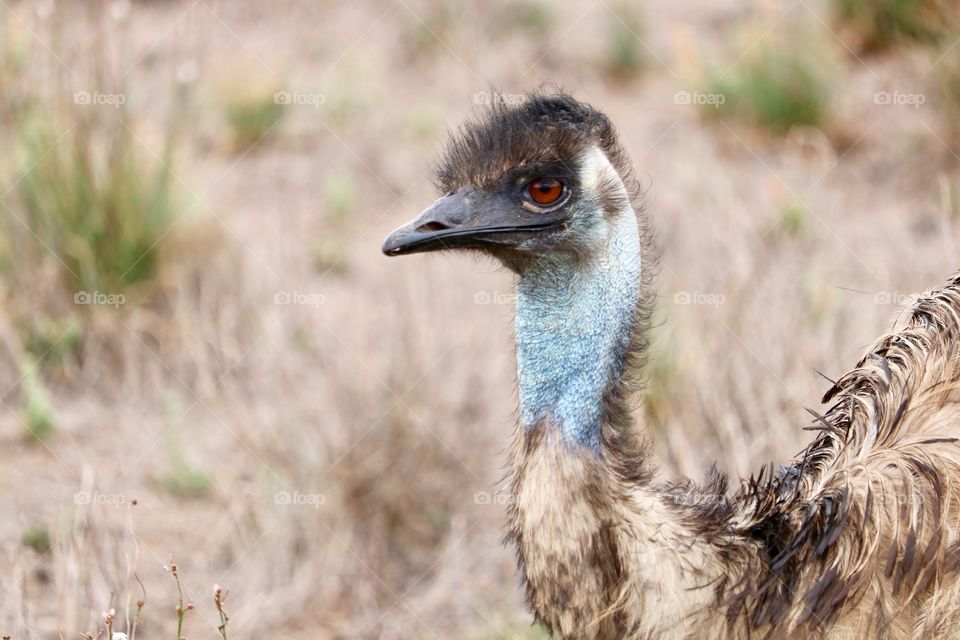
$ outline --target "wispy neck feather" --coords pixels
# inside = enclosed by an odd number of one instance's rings
[[[568,444],[599,449],[604,396],[610,386],[621,383],[641,288],[640,240],[637,219],[624,185],[603,153],[595,149],[584,158],[582,181],[586,190],[602,183],[623,191],[610,201],[620,202],[620,211],[604,213],[598,198],[595,219],[589,221],[594,245],[587,257],[562,254],[544,256],[522,274],[517,285],[516,337],[522,425],[529,429],[543,422],[560,429]]]

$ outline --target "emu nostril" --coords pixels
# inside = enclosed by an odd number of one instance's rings
[[[446,225],[440,222],[435,221],[431,221],[420,226],[415,230],[418,232],[423,232],[440,231],[445,230],[451,228]]]

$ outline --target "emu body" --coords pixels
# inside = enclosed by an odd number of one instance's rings
[[[452,140],[437,180],[444,196],[414,222],[393,232],[383,247],[388,255],[448,248],[481,251],[501,261],[517,275],[516,338],[521,419],[511,454],[507,539],[515,545],[531,611],[558,638],[955,638],[960,617],[960,403],[960,275],[906,308],[895,328],[871,347],[856,367],[837,381],[824,398],[831,408],[815,417],[816,438],[790,465],[765,469],[731,493],[723,476],[713,473],[704,484],[657,481],[640,430],[632,425],[629,400],[636,370],[644,358],[650,303],[651,250],[637,184],[611,125],[603,114],[563,94],[531,96],[524,105],[497,107]]]

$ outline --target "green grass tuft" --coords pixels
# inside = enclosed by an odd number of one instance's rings
[[[38,554],[45,554],[52,550],[52,542],[49,530],[45,525],[37,524],[30,527],[23,532],[21,539],[23,546]]]
[[[960,26],[956,5],[950,0],[832,0],[834,20],[841,34],[851,47],[865,52],[886,49],[902,42],[915,42],[929,44],[940,42]]]
[[[207,473],[188,464],[184,460],[179,460],[174,465],[172,469],[159,478],[159,486],[172,495],[184,498],[202,498],[210,495],[212,488],[212,482],[210,477]]]
[[[348,263],[345,259],[344,246],[342,240],[334,236],[320,239],[313,246],[311,263],[313,267],[318,273],[325,274],[329,273],[342,274],[346,272],[348,267]]]
[[[60,316],[53,316],[37,311],[33,316],[24,322],[21,333],[25,350],[46,369],[53,369],[61,367],[67,362],[77,360],[83,342],[83,327],[80,319],[71,313]]]
[[[235,150],[244,151],[262,143],[276,133],[277,127],[285,112],[285,105],[277,99],[277,92],[266,86],[258,90],[249,88],[229,92],[222,97],[224,116],[230,131],[231,145]]]
[[[357,188],[354,180],[350,175],[341,173],[331,173],[325,180],[323,187],[323,195],[326,213],[335,222],[342,222],[355,211],[357,202]]]
[[[38,264],[52,253],[72,291],[116,293],[155,278],[159,267],[159,254],[165,234],[174,222],[176,212],[168,162],[155,158],[140,146],[133,133],[125,126],[114,129],[106,136],[85,124],[58,127],[48,114],[36,114],[17,130],[15,146],[22,169],[21,178],[14,187],[15,199],[10,209],[0,208],[6,230],[22,240],[6,247],[9,253],[3,263]]]
[[[172,423],[170,428],[165,434],[166,441],[165,446],[169,462],[165,472],[158,476],[154,476],[153,480],[159,488],[175,496],[185,498],[202,498],[210,495],[213,488],[212,478],[207,472],[193,464],[187,455],[187,448],[183,446],[179,430],[183,428],[182,420],[185,415],[182,400],[178,395],[174,394],[167,397],[167,412]]]
[[[20,415],[28,438],[39,441],[47,440],[53,435],[55,428],[50,397],[44,384],[37,371],[36,363],[31,362],[22,362],[21,369],[23,392],[23,403]]]
[[[645,65],[644,47],[640,37],[644,30],[642,22],[636,10],[629,5],[621,4],[611,10],[608,14],[608,24],[607,47],[605,63],[608,72],[617,77],[625,79],[635,76],[641,72]]]
[[[794,125],[822,126],[828,118],[831,89],[829,80],[822,71],[823,66],[815,57],[784,42],[775,46],[759,46],[755,52],[725,73],[709,72],[706,91],[713,96],[724,96],[717,104],[704,105],[703,112],[712,117],[724,118],[731,117],[748,122],[777,134],[784,134]]]
[[[782,230],[788,237],[795,238],[800,236],[805,233],[809,226],[810,222],[810,212],[805,203],[799,200],[794,200],[786,206],[785,206],[781,214],[780,221],[780,226]]]
[[[460,13],[457,5],[449,0],[430,0],[425,9],[412,16],[403,32],[403,39],[405,47],[412,57],[420,57],[444,50],[446,43],[453,41],[452,32],[455,27]]]
[[[519,0],[514,6],[511,13],[517,26],[535,36],[543,36],[547,34],[553,25],[556,13],[548,2],[544,0]]]

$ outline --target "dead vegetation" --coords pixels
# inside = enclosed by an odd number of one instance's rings
[[[16,151],[0,157],[0,402],[0,439],[10,462],[0,476],[0,632],[16,638],[67,638],[104,629],[147,637],[254,638],[536,638],[518,592],[511,553],[500,544],[502,450],[514,424],[509,279],[486,264],[434,256],[397,266],[379,258],[384,233],[433,200],[428,165],[444,136],[492,84],[511,96],[553,80],[613,117],[643,179],[665,253],[658,284],[661,296],[645,417],[658,435],[663,465],[699,478],[712,458],[734,475],[797,452],[806,435],[799,429],[826,384],[815,372],[838,376],[886,325],[905,295],[941,281],[960,264],[954,242],[959,164],[948,117],[953,57],[934,44],[908,42],[877,56],[854,57],[828,32],[815,42],[831,51],[781,50],[772,25],[822,30],[835,25],[829,5],[743,11],[739,3],[667,3],[621,17],[616,3],[575,2],[561,14],[538,2],[505,0],[484,11],[441,0],[393,3],[99,2],[82,9],[67,3],[15,3],[0,9],[0,130]],[[812,92],[777,83],[796,58],[839,79],[799,118],[795,101]],[[706,94],[727,94],[737,110],[704,117]]]

